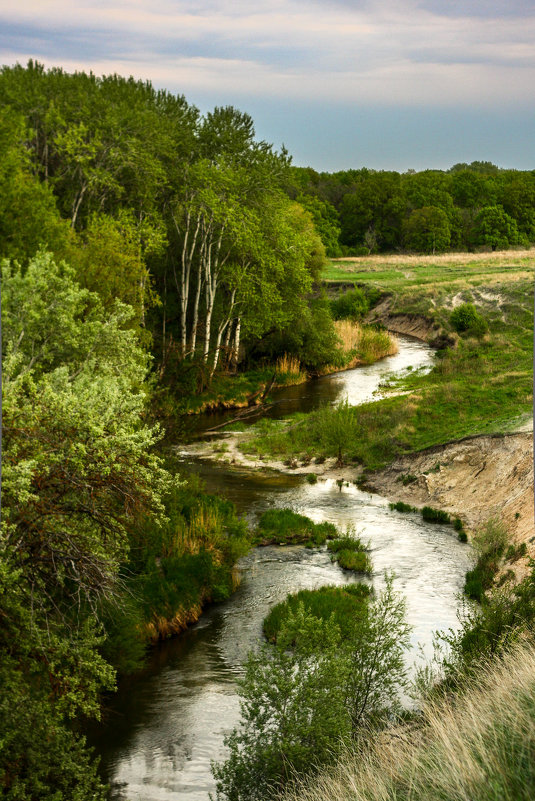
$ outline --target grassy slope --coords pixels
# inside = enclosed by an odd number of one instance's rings
[[[389,314],[418,314],[438,323],[445,330],[451,329],[448,318],[455,305],[467,301],[474,302],[489,324],[490,330],[483,340],[461,338],[457,347],[442,353],[433,371],[426,376],[410,375],[392,388],[410,393],[348,410],[321,410],[291,423],[287,429],[248,444],[248,449],[259,453],[283,455],[306,453],[314,455],[336,456],[342,439],[344,460],[356,460],[371,468],[381,467],[400,453],[416,451],[466,436],[482,433],[500,433],[511,429],[532,412],[533,280],[535,251],[530,252],[437,257],[398,257],[344,261],[344,270],[351,265],[353,272],[343,272],[344,281],[350,276],[361,283],[370,282],[387,294]]]
[[[312,780],[308,787],[300,787],[286,801],[425,801],[530,801],[534,796],[535,778],[535,651],[532,646],[524,646],[478,673],[477,678],[468,682],[453,704],[450,699],[427,706],[417,728],[397,729],[391,735],[387,730],[367,753],[347,756],[331,773]]]

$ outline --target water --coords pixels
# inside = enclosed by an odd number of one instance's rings
[[[276,419],[298,412],[310,412],[326,402],[332,404],[347,398],[351,406],[381,397],[380,385],[391,376],[402,374],[408,370],[417,370],[428,371],[433,366],[433,352],[428,346],[411,337],[396,335],[400,348],[397,354],[383,359],[371,365],[336,373],[298,385],[280,388],[271,392],[272,405],[262,415]],[[236,417],[236,411],[232,410],[193,417],[187,421],[187,427],[192,435],[198,435]],[[243,421],[254,423],[258,418],[251,409],[252,415]]]
[[[206,801],[214,788],[209,761],[224,758],[223,737],[240,719],[236,685],[246,653],[260,640],[262,620],[270,608],[290,592],[330,584],[345,584],[356,579],[331,562],[326,549],[308,550],[301,547],[268,547],[254,550],[241,561],[242,585],[229,601],[208,609],[199,622],[180,637],[155,647],[146,670],[140,675],[123,681],[106,714],[106,722],[97,735],[104,775],[114,785],[114,798],[140,801]],[[351,484],[340,487],[330,478],[311,486],[298,476],[253,474],[212,463],[190,460],[188,467],[202,475],[210,491],[219,490],[236,503],[239,511],[253,520],[269,507],[290,507],[316,521],[329,520],[344,529],[350,525],[362,539],[370,541],[374,573],[369,581],[380,590],[386,569],[396,572],[395,587],[406,596],[414,650],[419,643],[430,656],[433,631],[457,627],[458,596],[469,560],[469,550],[458,542],[452,527],[424,524],[420,515],[391,512],[386,499],[361,491]],[[309,409],[347,396],[352,404],[369,400],[387,374],[410,366],[427,370],[433,361],[428,347],[403,337],[399,354],[371,366],[341,373],[279,392],[276,414]]]

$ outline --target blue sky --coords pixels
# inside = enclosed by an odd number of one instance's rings
[[[3,64],[25,63],[30,58],[68,70],[91,69],[98,74],[114,72],[151,80],[155,86],[183,94],[204,112],[216,105],[233,105],[253,115],[259,137],[288,148],[296,164],[329,170],[369,166],[377,169],[446,168],[459,161],[489,160],[508,168],[535,169],[535,0],[255,0],[22,0],[19,4],[0,0],[0,47]]]

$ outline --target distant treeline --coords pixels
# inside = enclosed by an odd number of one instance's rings
[[[469,164],[459,163],[447,171],[434,170],[399,172],[364,169],[342,171],[334,173],[319,173],[310,168],[293,168],[293,179],[298,188],[294,197],[310,212],[330,256],[355,255],[401,250],[429,253],[487,247],[493,249],[528,244],[535,241],[535,171],[503,170],[489,162],[476,161]]]

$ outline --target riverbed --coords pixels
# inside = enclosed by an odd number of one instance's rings
[[[242,584],[227,602],[208,608],[198,623],[179,637],[156,646],[144,672],[121,682],[118,693],[111,699],[97,742],[105,778],[113,784],[115,800],[145,801],[206,801],[214,788],[209,762],[224,758],[223,736],[239,722],[239,704],[236,687],[247,652],[261,640],[261,623],[268,610],[290,592],[330,584],[342,585],[358,579],[332,562],[326,548],[272,547],[254,549],[240,562]],[[401,514],[390,510],[387,499],[360,490],[353,483],[324,478],[313,486],[297,475],[240,470],[208,460],[197,459],[184,448],[184,467],[203,476],[209,491],[222,492],[253,523],[262,512],[271,507],[289,507],[318,521],[329,520],[344,530],[348,528],[370,543],[374,572],[368,581],[380,591],[386,570],[396,573],[395,587],[407,598],[408,620],[412,626],[410,662],[415,661],[420,645],[426,655],[431,656],[433,631],[458,627],[457,613],[464,574],[470,563],[469,549],[458,542],[453,527],[425,524],[419,514]],[[430,369],[433,353],[421,342],[402,337],[399,353],[368,367],[358,368],[276,392],[270,415],[283,416],[347,398],[352,405],[372,399],[390,374],[409,369]],[[212,418],[199,421],[199,433],[216,424]]]

